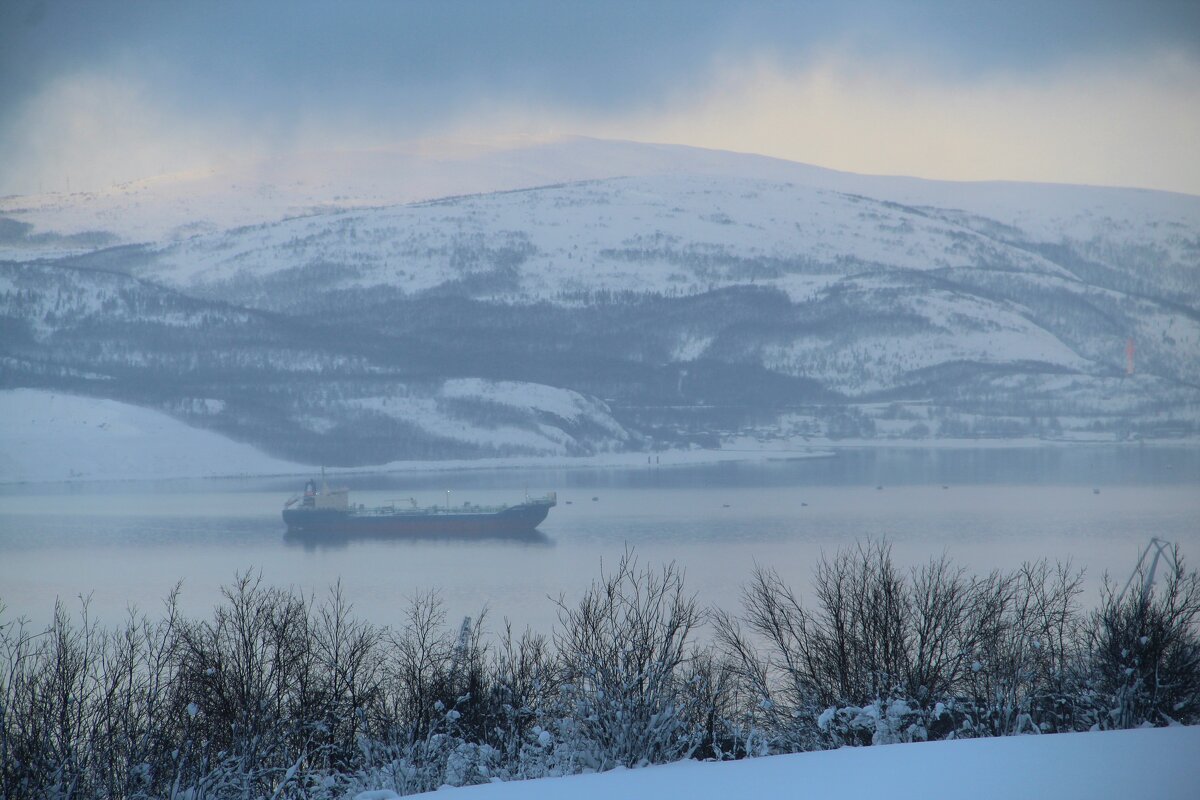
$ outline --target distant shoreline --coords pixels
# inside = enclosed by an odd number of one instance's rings
[[[677,449],[652,452],[620,452],[581,456],[532,456],[497,458],[406,461],[356,467],[325,467],[329,476],[345,476],[501,470],[669,468],[708,466],[721,463],[752,463],[834,458],[839,450],[890,449],[935,450],[977,450],[1114,447],[1161,447],[1200,448],[1200,439],[1176,439],[1121,441],[1110,439],[1043,439],[1026,437],[1010,439],[810,439],[758,441],[746,438],[732,439],[728,446],[717,449]],[[296,464],[294,469],[191,473],[181,470],[171,475],[162,472],[113,476],[88,476],[24,479],[0,476],[0,486],[70,485],[237,479],[286,478],[312,475],[320,470],[322,466]]]

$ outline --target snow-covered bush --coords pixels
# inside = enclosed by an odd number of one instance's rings
[[[171,760],[182,738],[179,721],[169,708],[170,689],[177,680],[176,651],[179,621],[173,592],[169,597],[163,617],[155,622],[132,614],[122,627],[105,631],[90,618],[86,600],[75,618],[58,602],[50,622],[43,631],[34,631],[22,620],[3,620],[0,605],[0,798],[140,797],[154,789],[160,769]]]
[[[904,574],[895,567],[887,543],[867,543],[818,562],[813,581],[814,605],[806,606],[776,572],[759,569],[745,590],[742,617],[716,612],[717,640],[735,666],[745,692],[761,699],[747,711],[750,719],[767,733],[777,750],[798,750],[848,742],[870,743],[880,728],[861,709],[883,709],[898,700],[920,718],[920,738],[1013,734],[1035,724],[1039,730],[1070,730],[1075,721],[1066,698],[1071,686],[1071,667],[1080,656],[1078,597],[1080,574],[1067,565],[1028,564],[1011,573],[969,578],[943,556]],[[846,709],[841,728],[814,726],[823,709]],[[911,737],[906,722],[895,734],[901,741]]]
[[[833,746],[889,744],[924,741],[929,738],[927,723],[929,714],[901,698],[875,701],[862,707],[852,706],[826,709],[817,719],[817,727],[830,737]],[[933,712],[939,718],[944,711],[939,707]]]
[[[505,630],[489,660],[488,688],[478,704],[482,720],[481,739],[491,745],[499,754],[508,778],[542,777],[553,773],[553,736],[543,728],[545,714],[552,708],[559,692],[559,670],[554,661],[549,642],[544,636],[527,631],[515,638],[510,625],[506,625]]]
[[[1105,581],[1099,608],[1093,611],[1087,622],[1088,659],[1084,667],[1086,698],[1093,705],[1094,723],[1098,728],[1127,728],[1145,725],[1192,724],[1200,723],[1200,574],[1187,570],[1177,546],[1167,553],[1169,564],[1160,582],[1153,581],[1154,564],[1141,564],[1125,588],[1119,593],[1111,582]]]
[[[85,798],[201,800],[231,798],[380,798],[496,780],[514,780],[665,762],[687,757],[724,759],[839,746],[1200,722],[1200,576],[1186,570],[1179,551],[1161,551],[1171,564],[1153,580],[1154,564],[1143,565],[1123,590],[1107,584],[1098,609],[1086,615],[1078,608],[1079,574],[1068,565],[1030,564],[1012,572],[969,578],[943,558],[903,574],[893,566],[886,544],[867,544],[817,564],[811,605],[805,605],[778,574],[761,569],[746,588],[743,614],[713,611],[713,645],[696,644],[703,617],[676,567],[641,568],[629,552],[574,602],[559,601],[559,623],[551,636],[486,633],[483,614],[451,627],[436,593],[414,595],[396,627],[377,627],[355,619],[338,586],[322,602],[239,575],[209,619],[182,619],[172,594],[161,620],[134,617],[112,631],[59,606],[44,631],[0,617],[0,795],[4,800]]]
[[[1077,704],[1072,699],[1082,646],[1081,615],[1077,603],[1082,575],[1068,563],[1051,568],[1045,561],[1026,564],[1009,575],[994,575],[976,599],[978,623],[982,632],[970,654],[972,661],[948,701],[960,719],[954,735],[994,736],[1018,734],[1032,730],[1056,732],[1078,729]]]
[[[353,797],[370,790],[387,790],[402,796],[435,790],[443,786],[465,786],[488,782],[501,773],[499,752],[488,745],[464,740],[454,731],[452,716],[447,716],[447,723],[421,741],[389,745],[365,739],[361,742],[363,766],[351,773],[335,773],[329,776],[331,785],[336,787],[341,796]]]
[[[688,723],[686,681],[692,635],[701,621],[701,613],[694,597],[686,593],[682,574],[672,563],[658,571],[640,568],[631,552],[626,552],[613,572],[600,575],[575,606],[559,600],[559,625],[554,637],[561,673],[557,731],[561,742],[557,750],[579,769],[598,770],[666,762],[689,756],[700,743]]]

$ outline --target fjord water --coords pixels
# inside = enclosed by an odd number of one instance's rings
[[[1200,562],[1200,450],[1195,448],[1119,446],[1041,447],[974,449],[846,448],[827,458],[673,466],[668,462],[635,468],[500,469],[338,476],[360,503],[512,503],[528,493],[558,492],[559,504],[534,536],[490,539],[293,539],[285,535],[279,514],[284,500],[303,485],[299,478],[5,486],[0,489],[0,597],[5,621],[20,616],[44,622],[59,597],[72,609],[88,596],[92,615],[114,622],[132,607],[154,615],[171,588],[182,580],[181,603],[186,613],[205,615],[238,572],[261,571],[266,583],[322,594],[339,579],[359,614],[378,623],[400,623],[407,597],[428,590],[439,590],[451,620],[488,607],[493,629],[506,617],[516,626],[548,630],[556,614],[551,598],[572,598],[628,547],[647,565],[675,561],[686,570],[688,584],[704,603],[735,608],[741,586],[757,565],[772,567],[803,593],[816,558],[869,538],[890,540],[898,562],[911,566],[945,553],[972,572],[1014,567],[1029,559],[1068,559],[1087,570],[1085,602],[1092,601],[1105,571],[1123,584],[1142,549],[1153,536],[1180,543],[1192,563]]]

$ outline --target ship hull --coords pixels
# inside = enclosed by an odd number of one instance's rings
[[[283,511],[283,520],[289,532],[295,534],[430,536],[443,535],[459,537],[466,536],[491,536],[530,533],[548,516],[551,503],[526,503],[492,512],[424,511],[420,512],[366,513],[330,508],[288,508]]]

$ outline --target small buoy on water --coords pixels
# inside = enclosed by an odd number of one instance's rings
[[[878,485],[875,487],[877,491],[883,489],[882,485]]]
[[[599,500],[598,496],[593,496],[592,499],[593,502],[595,502]]]
[[[802,507],[806,507],[809,505],[805,502],[802,502],[801,505]]]
[[[731,506],[728,504],[723,504],[722,507],[724,508],[728,508]]]
[[[1100,494],[1100,490],[1098,488],[1094,488],[1093,490],[1093,494],[1095,495],[1099,495]]]
[[[949,488],[948,485],[942,485],[942,489],[945,490],[946,490]]]
[[[568,500],[564,502],[566,505],[570,505],[573,504],[573,501]]]

